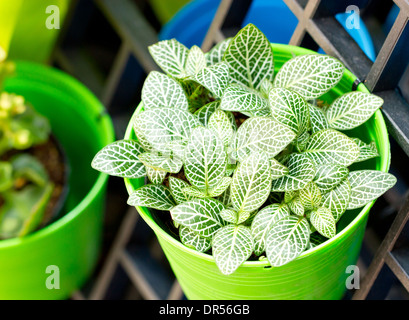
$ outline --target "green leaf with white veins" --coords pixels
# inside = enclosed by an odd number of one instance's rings
[[[172,76],[179,78],[183,78],[187,76],[185,69],[185,66],[189,52],[189,49],[175,39],[169,40],[164,40],[154,44],[148,47],[149,52],[155,61],[161,69]]]
[[[152,108],[161,107],[171,107],[178,108],[184,110],[188,110],[188,101],[185,93],[181,85],[175,80],[167,75],[161,73],[156,71],[150,72],[143,85],[141,95],[144,107],[144,110],[148,110]]]
[[[331,238],[335,236],[336,232],[336,222],[331,212],[331,210],[325,207],[321,207],[311,212],[310,219],[311,224],[312,224],[317,231],[322,235],[328,238]]]
[[[257,213],[252,222],[251,227],[251,233],[253,237],[255,245],[254,254],[258,255],[262,254],[265,250],[265,245],[266,235],[273,225],[281,219],[290,215],[290,212],[288,206],[284,204],[273,204],[264,208]]]
[[[229,64],[231,77],[233,81],[244,85],[251,88],[258,89],[261,83],[264,79],[273,80],[274,70],[273,52],[270,42],[260,30],[252,24],[248,24],[247,26],[240,30],[236,36],[231,41],[224,54],[223,60]]]
[[[335,100],[329,107],[326,112],[326,116],[329,124],[332,128],[340,130],[347,130],[355,128],[368,120],[383,104],[383,99],[373,94],[358,91],[354,91],[342,95]]]
[[[113,176],[128,178],[139,178],[146,175],[145,167],[138,157],[140,153],[144,152],[144,151],[137,141],[131,140],[118,140],[106,146],[97,153],[93,159],[91,165],[94,169]]]
[[[357,144],[350,138],[341,132],[331,129],[327,129],[315,133],[311,136],[303,153],[312,159],[315,164],[336,164],[346,166],[346,167],[352,164],[359,156],[359,149]]]
[[[213,197],[217,197],[219,196],[230,186],[232,179],[231,177],[223,177],[219,184],[214,187],[214,188],[209,190],[209,196]]]
[[[171,143],[186,143],[190,136],[193,129],[201,124],[199,120],[193,115],[187,111],[174,108],[155,108],[142,112],[133,118],[133,127],[136,135],[151,144],[154,149],[165,154],[171,153]]]
[[[207,127],[208,121],[209,120],[211,115],[219,108],[220,102],[221,101],[214,101],[205,105],[196,111],[194,114],[203,125]]]
[[[310,229],[307,219],[301,217],[289,216],[281,219],[276,223],[272,227],[268,233],[266,239],[266,254],[268,260],[272,266],[277,267],[285,264],[297,258],[307,247],[309,243]]]
[[[308,103],[309,107],[310,115],[311,133],[315,133],[319,131],[324,130],[329,128],[329,125],[325,115],[322,109]]]
[[[319,207],[322,201],[322,197],[320,189],[317,186],[314,182],[310,182],[304,188],[299,191],[299,197],[305,209],[305,210],[310,211],[308,210],[313,210]]]
[[[305,212],[305,209],[300,197],[300,196],[297,195],[296,197],[289,202],[287,204],[289,208],[292,213],[298,216],[304,216]]]
[[[227,156],[222,141],[212,130],[199,126],[193,130],[188,143],[185,149],[184,164],[184,170],[186,177],[192,185],[196,187],[204,193],[207,194],[219,184],[225,176],[227,161]]]
[[[349,173],[348,177],[351,187],[351,196],[349,204],[347,209],[352,209],[359,208],[365,205],[371,201],[376,199],[386,192],[388,190],[394,186],[397,180],[394,176],[388,173],[383,172],[375,170],[360,170],[358,171],[353,171]]]
[[[148,166],[145,166],[147,176],[151,183],[156,184],[162,184],[167,174],[167,172],[162,170],[153,168]]]
[[[210,51],[205,53],[206,60],[208,65],[213,65],[217,63],[222,62],[223,56],[232,38],[226,38],[226,39],[216,44]]]
[[[193,231],[186,227],[182,226],[180,226],[179,231],[179,235],[182,243],[187,246],[193,248],[198,251],[201,252],[205,252],[211,248],[211,240],[207,238],[202,237]]]
[[[315,174],[315,168],[313,163],[306,155],[293,153],[289,157],[286,163],[287,168],[288,166],[289,173],[279,179],[273,180],[272,187],[272,191],[290,191],[303,189],[314,178]]]
[[[335,58],[326,55],[314,54],[308,54],[295,57],[286,62],[279,70],[274,80],[274,87],[283,87],[297,92],[307,100],[317,98],[327,92],[337,84],[342,77],[344,70],[343,64]]]
[[[233,179],[230,186],[232,205],[238,212],[244,211],[251,212],[256,210],[265,202],[269,195],[272,182],[270,170],[269,160],[266,154],[254,152],[239,164],[233,175]]]
[[[348,178],[345,178],[342,182],[329,192],[322,194],[322,206],[330,209],[333,216],[336,222],[339,220],[342,215],[346,210],[348,205],[351,193],[351,189],[350,184]]]
[[[316,174],[314,178],[315,183],[321,191],[322,193],[326,193],[330,191],[338,185],[348,176],[349,172],[348,168],[344,166],[331,164],[324,165],[320,165],[316,166]]]
[[[228,275],[232,273],[244,262],[250,257],[253,251],[254,243],[250,232],[250,228],[242,225],[228,225],[218,230],[213,239],[213,256],[219,269],[223,274]]]
[[[218,97],[222,97],[225,89],[229,83],[230,78],[229,73],[229,68],[227,64],[223,62],[201,69],[195,76],[194,80],[205,87],[214,94]]]
[[[218,229],[225,225],[225,223],[219,213],[224,209],[224,205],[220,202],[211,198],[206,198],[204,199],[195,199],[178,205],[170,210],[172,218],[181,225],[185,226],[196,232],[201,236],[207,238],[211,238]]]
[[[250,112],[267,109],[268,107],[268,101],[266,98],[262,97],[260,93],[252,89],[243,86],[239,84],[229,84],[225,89],[221,98],[220,109],[228,111],[245,112],[247,111]]]
[[[269,158],[273,158],[285,148],[296,137],[295,133],[286,126],[268,117],[254,117],[246,120],[239,128],[234,140],[235,150],[237,154],[237,159],[240,161],[252,152],[264,152]]]
[[[378,157],[379,155],[376,144],[374,141],[368,144],[364,142],[357,138],[352,138],[357,145],[358,145],[360,152],[359,156],[355,161],[355,162],[359,162],[364,161],[371,158]]]
[[[298,135],[304,132],[307,128],[309,124],[309,109],[308,105],[305,101],[302,96],[295,92],[284,88],[273,88],[269,93],[269,102],[271,114],[273,118],[282,123],[288,126]]]
[[[193,198],[183,192],[183,189],[189,186],[189,184],[183,180],[170,176],[169,177],[169,186],[171,193],[177,204],[178,204],[189,201]]]
[[[207,64],[205,56],[203,52],[198,46],[194,45],[189,51],[186,62],[185,68],[187,75],[194,76],[204,68],[205,68]]]
[[[183,163],[181,159],[175,158],[172,159],[167,156],[160,155],[155,152],[146,152],[139,154],[138,159],[146,166],[148,166],[154,169],[160,169],[160,170],[172,173],[178,173],[182,167]]]
[[[285,166],[283,165],[275,159],[271,157],[270,162],[271,176],[272,180],[278,179],[279,178],[289,173],[289,169]]]
[[[228,147],[233,137],[234,133],[234,131],[231,123],[229,118],[225,112],[221,110],[216,110],[210,117],[209,121],[208,122],[208,128],[214,131],[217,135],[223,142],[225,147]]]
[[[148,184],[139,188],[132,193],[130,195],[127,202],[129,206],[141,206],[155,209],[165,211],[172,209],[176,204],[169,189],[163,185]]]

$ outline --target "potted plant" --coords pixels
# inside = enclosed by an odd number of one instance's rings
[[[107,177],[105,174],[97,174],[86,164],[101,147],[114,140],[112,124],[101,103],[81,84],[62,72],[49,67],[29,62],[7,62],[1,61],[0,70],[14,73],[4,78],[0,99],[0,240],[0,299],[65,299],[84,284],[96,265],[100,249]]]
[[[355,78],[336,58],[292,46],[271,44],[260,30],[250,23],[234,37],[225,40],[205,54],[196,45],[188,49],[174,39],[161,41],[149,48],[154,59],[166,74],[153,71],[149,74],[142,89],[142,101],[136,110],[124,138],[107,146],[94,156],[92,165],[95,169],[124,178],[129,194],[128,204],[136,207],[141,215],[154,231],[188,299],[318,299],[341,298],[345,291],[346,267],[356,263],[370,207],[376,199],[395,184],[396,178],[387,172],[389,161],[389,147],[386,130],[379,109],[383,101],[360,86],[357,91],[349,91]]]

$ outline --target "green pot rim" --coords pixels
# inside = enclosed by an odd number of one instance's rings
[[[145,222],[152,228],[156,235],[161,237],[182,251],[208,261],[215,262],[213,256],[203,253],[197,251],[184,245],[164,230],[152,219],[144,212],[149,209],[137,206],[135,207]],[[370,209],[374,204],[376,200],[373,201],[364,206],[356,217],[342,230],[334,237],[325,241],[321,244],[304,252],[295,259],[298,260],[315,254],[319,251],[329,247],[347,234],[349,230],[358,225],[365,217],[369,212]],[[380,129],[380,135],[382,139],[382,143],[387,151],[387,154],[381,154],[382,161],[380,170],[386,172],[389,170],[390,160],[390,147],[387,129],[383,116],[380,110],[375,111],[375,119],[376,127]],[[297,54],[317,54],[317,52],[305,48],[289,45],[271,43],[272,49],[290,52]],[[140,102],[133,115],[125,133],[124,139],[130,139],[132,136],[133,126],[132,128],[133,119],[143,108],[142,102]],[[264,261],[245,261],[240,267],[265,267],[270,265],[265,259]],[[125,178],[124,181],[128,194],[131,194],[135,189],[132,185],[130,179]],[[351,72],[345,68],[344,76],[353,82],[358,78]],[[361,82],[356,90],[369,93],[369,91]]]
[[[114,127],[110,116],[105,112],[105,108],[95,95],[86,87],[80,82],[74,78],[60,70],[55,68],[36,63],[24,61],[15,61],[16,65],[20,65],[30,69],[34,73],[40,73],[47,74],[47,78],[57,78],[78,93],[87,100],[94,113],[92,116],[99,114],[102,128],[103,127],[106,143],[114,142],[115,136]],[[45,238],[57,232],[66,225],[75,220],[91,203],[99,194],[101,189],[106,185],[109,175],[99,172],[94,184],[89,191],[79,203],[71,210],[55,221],[37,231],[20,238],[15,238],[0,240],[0,249],[13,247],[26,244],[37,241],[42,238]]]

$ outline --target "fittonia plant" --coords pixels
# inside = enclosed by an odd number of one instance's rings
[[[293,260],[306,250],[337,234],[336,224],[345,211],[361,207],[380,196],[395,184],[396,178],[390,174],[374,170],[349,170],[351,164],[379,156],[374,142],[366,143],[357,138],[350,138],[344,132],[359,126],[369,119],[382,104],[382,99],[372,94],[357,91],[344,94],[325,107],[319,107],[316,101],[340,81],[345,67],[332,56],[316,54],[297,56],[286,62],[275,75],[272,47],[264,34],[250,23],[234,37],[220,43],[207,53],[203,53],[197,45],[189,49],[174,39],[162,41],[149,47],[151,54],[164,73],[153,71],[148,75],[142,90],[143,110],[132,119],[137,140],[119,140],[105,147],[96,155],[92,163],[93,168],[111,175],[135,179],[147,175],[149,182],[130,195],[128,205],[141,206],[169,212],[179,232],[181,243],[202,252],[211,252],[220,271],[229,275],[252,256],[266,257],[272,266],[281,266]]]

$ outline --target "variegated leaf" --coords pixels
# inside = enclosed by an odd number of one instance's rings
[[[187,187],[190,185],[188,183],[181,179],[176,178],[171,176],[169,176],[169,186],[171,193],[177,204],[183,203],[188,201],[192,199],[192,197],[188,195],[183,192],[183,188]]]
[[[228,275],[232,273],[244,262],[250,257],[253,251],[254,245],[250,230],[248,227],[241,225],[227,225],[216,232],[212,242],[213,246],[213,256],[219,269],[223,274]]]
[[[295,92],[284,88],[273,88],[269,93],[269,104],[272,117],[281,123],[286,125],[298,135],[299,135],[307,130],[310,121],[309,117],[309,106],[305,101],[302,96]]]
[[[243,86],[239,84],[229,84],[224,90],[223,95],[221,98],[220,109],[228,111],[245,112],[254,112],[260,110],[268,109],[268,101],[266,98],[262,97],[260,93],[252,89]]]
[[[315,183],[321,191],[322,193],[326,193],[330,191],[338,185],[348,176],[349,172],[348,168],[344,166],[332,164],[327,164],[321,165],[316,166],[316,174],[314,178]]]
[[[265,79],[272,81],[274,73],[273,51],[270,43],[264,34],[256,27],[252,24],[248,24],[247,26],[240,30],[237,34],[231,41],[224,54],[223,60],[229,64],[231,77],[233,81],[255,89],[259,89],[261,82]]]
[[[353,171],[349,173],[348,177],[351,187],[351,197],[347,209],[352,209],[359,208],[374,200],[378,198],[382,195],[388,190],[394,186],[397,180],[396,177],[391,174],[384,172],[376,170],[360,170],[358,171]]]
[[[167,75],[161,73],[156,71],[150,72],[143,85],[141,95],[144,107],[144,110],[148,110],[152,108],[161,107],[171,107],[178,108],[184,110],[188,110],[188,101],[185,93],[181,85],[175,80]]]
[[[181,225],[189,228],[203,237],[207,238],[211,238],[218,229],[226,224],[220,216],[220,212],[224,209],[224,205],[220,202],[211,198],[206,198],[204,199],[194,199],[176,206],[170,210],[172,218]]]
[[[132,193],[130,195],[128,199],[127,204],[131,206],[141,206],[150,208],[158,210],[167,211],[172,209],[176,204],[169,189],[163,185],[147,184],[139,188]]]
[[[167,172],[162,170],[153,168],[148,166],[145,166],[147,176],[150,182],[154,184],[162,184],[167,174]]]
[[[310,230],[308,220],[302,217],[290,216],[281,219],[276,223],[272,227],[268,233],[266,239],[266,253],[268,260],[272,266],[276,267],[281,266],[297,258],[307,247],[309,243]]]
[[[290,215],[290,212],[288,206],[284,204],[273,204],[264,208],[257,213],[254,218],[251,225],[251,231],[254,241],[255,245],[254,254],[258,255],[262,254],[265,250],[265,244],[266,236],[269,231],[273,225],[281,219]]]
[[[254,117],[246,120],[238,129],[234,142],[236,154],[239,161],[243,159],[249,154],[253,152],[264,152],[270,159],[275,157],[280,152],[295,138],[295,133],[286,126],[268,117]]]
[[[317,98],[327,92],[337,84],[342,77],[344,70],[343,64],[335,58],[326,55],[314,54],[308,54],[295,57],[286,62],[279,70],[274,80],[274,87],[283,87],[297,92],[307,100]]]
[[[217,197],[219,196],[230,186],[232,179],[231,177],[223,177],[220,181],[218,185],[217,185],[212,189],[209,190],[209,196],[213,197]]]
[[[312,159],[316,165],[325,164],[336,164],[346,166],[346,167],[352,164],[359,157],[359,149],[356,143],[350,138],[341,132],[331,129],[327,129],[315,133],[310,138],[304,152],[303,153]]]
[[[265,153],[261,153],[253,152],[242,162],[238,166],[234,173],[232,182],[230,186],[231,192],[231,198],[233,207],[239,212],[244,211],[251,212],[257,210],[267,199],[270,192],[272,179],[271,178],[269,160]]]
[[[318,187],[314,182],[309,182],[304,188],[299,191],[299,197],[304,208],[308,211],[313,210],[317,208],[321,205],[322,199],[321,191]]]
[[[171,75],[178,78],[182,78],[187,76],[185,68],[186,61],[189,53],[189,49],[175,39],[168,40],[163,40],[156,43],[148,47],[150,53],[154,60],[162,70]]]
[[[349,92],[337,98],[329,107],[326,111],[326,115],[330,127],[340,130],[347,130],[355,128],[368,120],[383,104],[383,99],[373,94],[356,91]]]
[[[270,164],[271,176],[272,180],[278,179],[279,178],[289,173],[289,169],[285,166],[283,165],[275,159],[273,158],[270,159]]]
[[[364,142],[358,138],[352,138],[353,141],[358,145],[360,152],[359,156],[358,157],[355,161],[356,162],[361,162],[371,158],[378,157],[379,155],[375,141],[372,141],[372,142],[368,144]]]
[[[175,143],[182,145],[189,139],[192,130],[201,124],[197,118],[187,111],[174,108],[155,108],[142,112],[133,118],[133,127],[138,139],[141,138],[151,144],[154,149],[163,153],[164,154],[168,154],[172,152],[171,145],[175,146]]]
[[[227,157],[222,140],[218,138],[212,130],[199,126],[193,130],[188,143],[185,149],[184,164],[184,171],[187,178],[191,184],[199,189],[204,193],[207,194],[220,183],[225,176],[227,161]]]
[[[297,196],[287,203],[287,204],[289,208],[292,213],[298,216],[304,216],[305,212],[305,209],[303,204],[299,195],[297,195]]]
[[[167,156],[161,155],[155,152],[144,152],[138,156],[140,161],[146,166],[168,172],[173,173],[178,173],[182,167],[183,163],[181,159],[175,157],[171,158]]]
[[[229,37],[218,43],[212,48],[209,52],[205,53],[206,60],[208,65],[213,65],[222,61],[225,51],[229,44],[232,39],[233,38]]]
[[[224,111],[220,110],[216,110],[210,117],[209,121],[208,122],[208,128],[214,131],[221,140],[222,140],[225,147],[228,147],[230,144],[234,134],[234,131],[232,125],[228,116]]]
[[[230,186],[216,199],[223,203],[226,208],[231,206],[231,199],[230,194],[231,194],[230,190]]]
[[[348,178],[346,178],[333,189],[329,192],[323,194],[322,197],[323,201],[322,202],[322,206],[330,209],[333,216],[337,223],[342,215],[346,210],[348,205],[351,193],[351,189],[350,184]]]
[[[210,197],[202,191],[196,187],[192,186],[187,186],[182,189],[182,193],[183,192],[190,197],[194,199],[195,198],[205,198]]]
[[[285,191],[298,190],[302,189],[314,178],[315,174],[315,168],[313,163],[306,155],[293,153],[289,157],[286,163],[287,168],[288,166],[289,173],[282,177],[273,181],[272,186],[272,191]]]
[[[260,86],[259,90],[263,97],[264,97],[268,99],[269,95],[269,93],[274,87],[271,81],[267,79],[263,79],[260,84]]]
[[[228,65],[224,62],[220,62],[220,63],[204,68],[197,73],[194,78],[198,83],[205,87],[217,97],[222,97],[225,89],[229,83],[230,78],[229,73],[229,69]]]
[[[328,121],[322,109],[318,107],[308,103],[309,107],[310,114],[310,118],[311,130],[312,134],[322,130],[328,129],[329,127]]]
[[[322,235],[328,238],[331,238],[335,236],[336,232],[336,222],[331,212],[331,210],[325,207],[320,207],[315,210],[311,212],[310,219],[311,224],[312,224],[317,231]]]
[[[225,208],[220,212],[220,216],[227,222],[235,224],[237,224],[238,218],[238,214],[236,210],[231,208]]]
[[[182,225],[179,229],[179,235],[182,243],[187,246],[193,248],[197,251],[201,252],[205,252],[211,248],[211,240],[207,238],[202,237],[195,232],[188,228],[183,226]]]
[[[137,141],[131,140],[118,140],[106,146],[95,155],[92,161],[91,165],[94,169],[113,176],[128,178],[139,178],[146,175],[146,171],[144,166],[138,157],[144,150]]]
[[[205,56],[202,50],[197,45],[193,45],[190,49],[186,60],[185,68],[187,75],[192,76],[194,76],[199,72],[206,67],[207,64]]]
[[[214,101],[205,105],[196,111],[194,114],[203,125],[207,127],[208,123],[208,119],[209,120],[211,115],[219,108],[220,102],[221,101]]]

